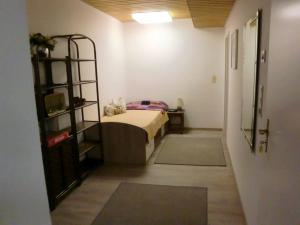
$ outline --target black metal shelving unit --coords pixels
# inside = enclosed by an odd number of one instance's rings
[[[85,35],[79,34],[65,35],[53,36],[52,38],[57,40],[66,42],[68,54],[65,58],[51,58],[51,51],[48,57],[39,57],[39,55],[34,55],[32,59],[34,74],[37,111],[40,129],[42,155],[43,159],[50,209],[53,210],[61,200],[77,186],[80,185],[83,180],[92,169],[103,161],[103,153],[102,149],[99,92],[96,47],[94,41]],[[69,101],[69,106],[67,110],[52,116],[47,116],[45,108],[44,96],[52,93],[61,88],[66,88]],[[86,101],[83,105],[76,107],[74,101],[74,87],[79,87],[79,97],[83,98],[83,86],[87,84],[95,84],[95,89],[96,99],[92,101]],[[70,122],[70,127],[54,132],[48,132],[46,124],[54,119],[69,114]],[[52,65],[57,62],[63,62],[66,67],[67,82],[57,84],[53,82],[53,70]],[[79,45],[78,40],[86,40],[92,45],[94,58],[90,59],[84,59],[80,58]],[[81,63],[92,62],[95,72],[95,80],[84,80],[81,73]],[[52,135],[61,133],[68,130],[69,138],[60,142],[52,147],[48,147],[47,138]],[[97,104],[97,120],[93,121],[86,120],[84,109]],[[88,157],[91,150],[100,150],[99,159]],[[87,132],[93,128],[93,132],[97,132],[97,138],[89,139]],[[41,84],[41,71],[40,66],[44,66],[45,83]],[[78,80],[74,80],[74,76],[72,69],[73,66],[77,67],[77,72]],[[81,110],[81,117],[79,121],[76,120],[76,112]],[[75,58],[71,56],[75,53]],[[80,139],[79,134],[83,135]],[[75,49],[75,52],[71,51]]]

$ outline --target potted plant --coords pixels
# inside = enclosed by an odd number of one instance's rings
[[[52,50],[50,51],[54,50],[56,42],[55,40],[50,37],[42,35],[41,33],[30,34],[30,39],[31,53],[33,54],[37,54],[42,57],[48,57],[49,55],[49,51]]]

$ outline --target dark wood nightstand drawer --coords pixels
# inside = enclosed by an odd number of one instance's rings
[[[184,131],[184,111],[178,111],[172,112],[174,111],[167,111],[169,119],[167,129],[168,127],[168,133],[178,133],[182,134]]]

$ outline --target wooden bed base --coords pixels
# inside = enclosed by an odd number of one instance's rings
[[[158,131],[156,137],[148,142],[147,134],[146,131],[141,128],[132,125],[120,123],[111,122],[101,123],[102,129],[103,142],[104,154],[104,162],[107,164],[123,164],[144,165],[146,164],[155,147],[159,144],[162,137],[162,133],[161,130]]]

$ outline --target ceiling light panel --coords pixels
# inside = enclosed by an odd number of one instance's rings
[[[164,11],[160,12],[152,12],[138,13],[134,13],[132,14],[132,18],[139,23],[144,24],[162,23],[167,23],[172,22],[172,18],[170,14],[168,12]]]

